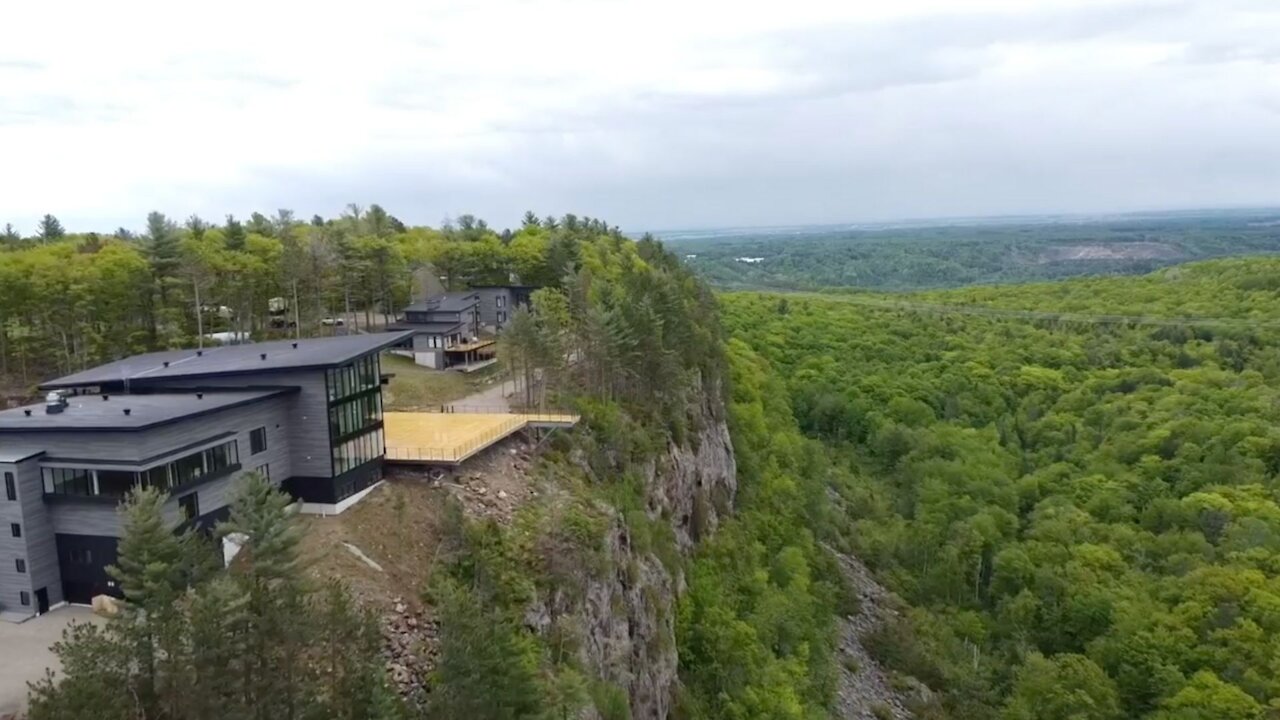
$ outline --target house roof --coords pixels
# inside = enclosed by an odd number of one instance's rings
[[[296,387],[229,391],[110,395],[80,395],[67,398],[67,406],[59,413],[47,413],[44,403],[0,411],[0,433],[60,432],[77,431],[135,431],[253,403],[297,391]]]
[[[286,340],[213,347],[201,350],[189,349],[157,352],[134,356],[49,381],[40,386],[45,389],[100,385],[130,381],[143,381],[157,379],[194,378],[246,374],[253,374],[338,366],[362,356],[402,342],[411,334],[403,333],[358,334],[293,341]]]
[[[415,323],[403,321],[387,327],[390,330],[403,331],[407,330],[416,335],[426,334],[433,335],[439,335],[448,334],[463,328],[464,323],[459,321]]]
[[[479,297],[473,290],[463,292],[456,292],[437,295],[420,302],[412,304],[404,308],[403,312],[461,312],[468,309],[479,302]]]

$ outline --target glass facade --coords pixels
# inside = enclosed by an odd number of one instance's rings
[[[190,454],[171,462],[141,471],[88,468],[42,468],[44,492],[50,495],[123,498],[133,487],[140,485],[159,488],[166,491],[237,465],[239,461],[237,441],[233,440]]]
[[[329,406],[329,428],[332,457],[332,472],[336,477],[384,454],[383,417],[379,357],[375,354],[357,360],[347,365],[325,371]]]

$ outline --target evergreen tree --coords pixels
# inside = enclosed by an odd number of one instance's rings
[[[290,507],[293,501],[258,473],[249,473],[239,483],[232,503],[229,521],[219,528],[222,537],[233,533],[243,539],[242,551],[229,571],[245,597],[245,631],[248,641],[244,656],[243,694],[260,720],[298,717],[311,699],[301,688],[301,674],[305,667],[301,655],[307,635],[315,630],[305,610],[305,598],[308,591],[298,547],[302,532]]]
[[[55,241],[65,236],[65,231],[59,220],[51,214],[45,214],[40,221],[37,231],[37,237],[41,243],[47,243]]]
[[[275,228],[270,220],[260,212],[254,211],[251,214],[247,227],[248,232],[268,237],[273,236]]]
[[[14,246],[22,242],[22,237],[16,230],[11,223],[6,223],[2,232],[0,232],[0,245]]]
[[[433,676],[432,709],[439,718],[484,718],[488,720],[510,720],[537,717],[545,707],[544,693],[538,681],[538,660],[536,647],[515,622],[489,607],[471,592],[451,579],[440,578],[433,586],[432,594],[440,614],[441,630],[438,663]]]
[[[247,237],[247,233],[242,223],[235,219],[234,215],[228,214],[226,217],[226,223],[224,229],[224,236],[226,247],[231,250],[238,251],[243,249]]]

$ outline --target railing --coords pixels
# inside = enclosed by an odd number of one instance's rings
[[[439,406],[438,411],[429,412],[471,414],[496,414],[521,416],[531,422],[561,422],[576,421],[580,415],[566,409],[548,409],[544,408],[533,411],[528,411],[507,405],[446,404]]]
[[[431,461],[456,463],[524,427],[528,420],[522,416],[512,416],[512,418],[495,427],[470,437],[466,441],[448,446],[428,447],[387,446],[385,457],[390,460],[417,461],[426,462]]]

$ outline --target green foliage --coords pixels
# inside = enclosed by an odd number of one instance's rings
[[[1274,212],[1226,212],[1192,215],[1184,213],[1061,223],[1002,223],[855,229],[811,228],[799,233],[792,229],[744,234],[736,230],[721,236],[701,231],[689,239],[672,232],[663,237],[679,254],[694,255],[685,262],[710,281],[720,286],[793,288],[854,287],[882,290],[904,290],[984,284],[1033,282],[1089,275],[1142,274],[1176,263],[1224,256],[1278,252],[1280,247]],[[761,258],[760,262],[743,262],[739,258]],[[785,314],[786,304],[777,305],[778,314]],[[1252,280],[1261,287],[1268,281]]]
[[[1011,695],[1001,717],[1005,720],[1117,720],[1122,717],[1114,684],[1095,663],[1083,656],[1066,654],[1047,659],[1038,654],[1032,654],[1017,671]]]
[[[872,307],[843,302],[841,296],[790,296],[787,315],[777,314],[778,296],[733,293],[722,298],[732,346],[746,345],[763,358],[754,372],[791,400],[797,422],[846,472],[829,475],[847,516],[835,524],[844,542],[913,608],[868,639],[873,651],[893,669],[929,683],[956,717],[1048,717],[1049,700],[1031,697],[1049,678],[1111,689],[1109,693],[1059,697],[1063,718],[1077,701],[1094,705],[1080,717],[1198,717],[1195,703],[1221,703],[1226,717],[1241,695],[1263,709],[1280,701],[1274,658],[1280,653],[1280,480],[1274,412],[1280,404],[1280,332],[1269,322],[1280,314],[1280,298],[1266,278],[1280,277],[1280,260],[1255,258],[1180,266],[1142,277],[936,292],[921,298],[928,303],[1037,311],[1033,319]],[[780,413],[739,408],[734,429],[740,467],[747,474],[769,468],[767,429]],[[1087,315],[1236,318],[1237,322],[1092,322],[1054,317],[1059,311]]]
[[[504,611],[485,602],[485,598],[446,576],[437,576],[430,594],[440,614],[441,628],[438,663],[432,681],[432,711],[434,716],[444,718],[480,718],[496,720],[537,717],[549,704],[539,680],[540,657],[537,642]]]
[[[680,601],[677,629],[681,676],[686,688],[685,713],[691,718],[824,718],[834,676],[834,626],[838,589],[823,579],[829,560],[813,533],[826,519],[814,509],[823,507],[825,475],[812,443],[800,437],[782,390],[762,359],[738,342],[730,350],[733,393],[730,415],[741,484],[739,513],[701,546],[688,573],[688,592]]]
[[[333,584],[318,592],[304,581],[297,554],[297,518],[286,509],[289,499],[252,473],[234,492],[232,520],[222,531],[235,534],[243,549],[225,571],[210,565],[203,539],[170,533],[160,517],[161,495],[148,491],[134,494],[128,501],[118,568],[111,569],[128,595],[123,612],[103,626],[73,625],[54,649],[62,662],[63,673],[31,686],[31,720],[71,720],[84,717],[264,720],[268,718],[325,718],[395,720],[404,717],[400,701],[388,687],[381,657],[381,637],[373,617],[355,609],[343,587]]]

